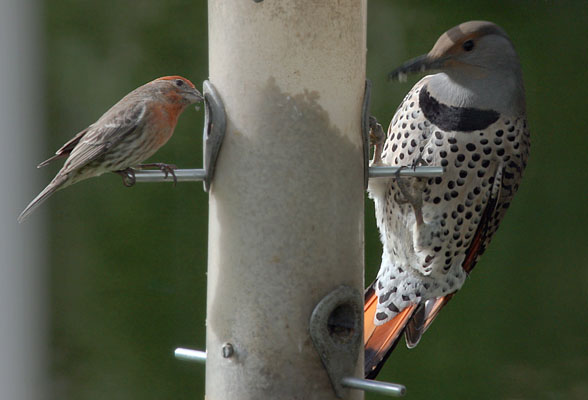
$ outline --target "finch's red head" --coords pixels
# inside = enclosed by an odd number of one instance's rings
[[[175,75],[176,76],[167,76],[158,78],[146,85],[157,88],[168,100],[171,103],[188,105],[189,104],[198,103],[204,99],[191,81],[183,77]]]
[[[186,78],[176,75],[172,75],[174,76],[166,76],[158,78],[154,81],[166,80],[167,81],[175,81],[176,85],[180,86],[183,84],[179,84],[179,81],[182,81],[184,85],[185,84],[192,88],[195,88],[195,86],[191,81]]]

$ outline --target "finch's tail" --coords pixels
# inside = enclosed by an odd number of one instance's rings
[[[364,307],[364,347],[365,351],[364,374],[367,379],[374,379],[377,375],[387,359],[393,351],[404,333],[406,334],[407,347],[411,348],[416,346],[422,335],[434,320],[440,310],[451,298],[452,294],[425,302],[421,304],[415,304],[408,306],[387,322],[381,325],[375,325],[374,321],[378,300],[372,284],[365,292]]]
[[[67,175],[62,175],[58,174],[44,190],[36,196],[17,218],[18,223],[22,223],[29,215],[49,197],[56,191],[63,188],[68,179]]]

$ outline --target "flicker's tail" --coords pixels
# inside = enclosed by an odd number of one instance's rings
[[[365,377],[369,379],[374,379],[377,375],[384,363],[396,346],[408,322],[418,306],[412,305],[406,308],[389,321],[382,325],[375,325],[374,321],[378,300],[372,284],[366,289],[364,303],[364,347],[365,351],[364,370]]]
[[[378,300],[372,285],[366,289],[364,303],[364,347],[365,351],[364,374],[367,379],[374,379],[387,359],[393,351],[405,332],[407,345],[410,349],[417,345],[421,337],[431,324],[441,309],[451,298],[452,294],[429,300],[422,304],[414,304],[404,309],[389,321],[381,325],[375,325],[374,321]]]
[[[396,346],[403,333],[405,333],[407,347],[412,348],[416,346],[422,336],[432,323],[441,310],[453,296],[455,292],[441,297],[429,299],[423,303],[412,305],[404,309],[388,322],[378,326],[373,323],[378,303],[374,288],[375,281],[366,289],[364,303],[364,337],[365,359],[364,368],[365,378],[374,379]],[[463,262],[462,267],[466,273],[470,273],[476,264],[478,257],[482,254],[489,239],[486,235],[488,230],[488,222],[496,211],[496,198],[490,198]]]
[[[56,191],[64,187],[68,179],[67,175],[58,174],[45,189],[34,198],[30,203],[22,212],[18,217],[17,220],[21,224],[36,208]]]

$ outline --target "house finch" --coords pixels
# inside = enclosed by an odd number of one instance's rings
[[[172,135],[179,116],[188,105],[202,101],[203,97],[189,80],[180,76],[168,76],[159,78],[136,89],[128,94],[112,107],[94,123],[79,133],[59,149],[54,156],[38,165],[40,168],[59,158],[68,157],[64,165],[47,187],[30,203],[18,217],[18,223],[22,222],[31,212],[56,191],[82,180],[100,175],[106,172],[115,172],[122,176],[126,187],[134,183],[133,167],[157,166],[165,172],[173,174],[173,166],[161,163],[149,164],[139,164],[156,152]]]
[[[440,165],[446,168],[443,176],[429,179],[396,177],[391,179],[370,181],[369,192],[375,203],[376,216],[384,248],[378,277],[366,292],[364,310],[365,376],[373,379],[404,332],[408,348],[416,346],[441,309],[462,286],[497,229],[519,186],[529,153],[530,136],[526,121],[525,95],[520,64],[512,42],[503,29],[489,21],[470,21],[454,27],[442,35],[429,53],[407,62],[390,75],[395,79],[409,73],[433,70],[439,71],[420,80],[405,97],[395,114],[382,147],[376,146],[374,164],[393,166]]]

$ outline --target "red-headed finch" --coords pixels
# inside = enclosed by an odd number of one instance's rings
[[[18,223],[23,222],[34,209],[55,192],[79,181],[108,172],[114,172],[121,175],[125,184],[132,183],[134,176],[130,167],[141,167],[141,163],[152,155],[167,142],[172,135],[179,116],[187,106],[202,101],[203,97],[189,80],[180,76],[166,76],[154,80],[132,91],[113,106],[94,123],[79,133],[59,149],[54,156],[41,163],[38,167],[44,166],[54,160],[67,157],[64,165],[47,187],[30,203],[18,217]],[[158,166],[167,173],[173,174],[173,168],[165,164],[148,164],[142,166]]]

